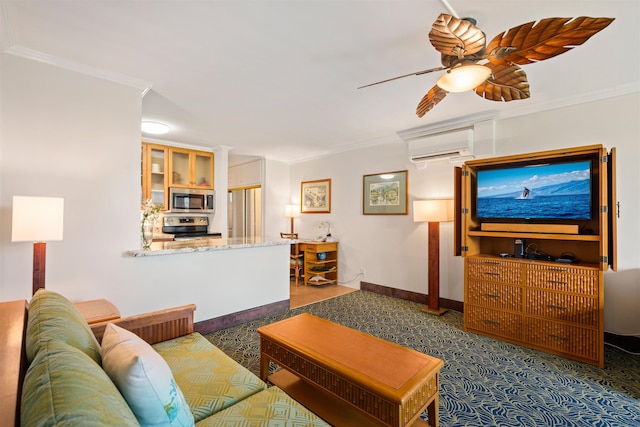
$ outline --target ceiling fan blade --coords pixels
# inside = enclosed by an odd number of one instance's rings
[[[429,90],[419,103],[417,107],[416,112],[417,116],[421,118],[429,111],[435,107],[440,101],[445,98],[448,92],[436,85]]]
[[[529,86],[526,74],[522,68],[517,65],[504,65],[488,63],[484,65],[488,67],[492,70],[492,76],[480,85],[475,88],[476,94],[488,100],[509,102],[509,101],[525,99],[530,97]]]
[[[415,76],[433,72],[438,71],[446,70],[448,67],[435,67],[437,68],[433,68],[417,72],[407,74],[388,79],[370,84],[359,87],[357,89],[368,87],[379,84],[384,83],[395,80],[410,76]]]
[[[566,52],[583,43],[610,24],[615,18],[594,18],[581,16],[576,18],[550,18],[542,19],[538,23],[530,22],[513,28],[496,36],[488,45],[486,50],[491,53],[497,49],[509,47],[516,48],[501,58],[489,55],[487,59],[493,63],[506,64],[510,63],[523,65],[548,59]]]
[[[460,19],[447,14],[440,14],[429,33],[429,40],[436,50],[445,55],[454,56],[459,58],[479,52],[483,50],[485,46],[486,40],[485,34],[471,22],[468,20]]]

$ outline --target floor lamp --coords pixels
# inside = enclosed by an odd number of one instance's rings
[[[293,236],[294,232],[294,218],[296,218],[300,216],[300,210],[299,206],[295,205],[286,205],[285,210],[285,216],[290,218],[291,224],[291,233]]]
[[[453,221],[453,199],[437,199],[435,200],[413,201],[413,213],[415,222],[428,222],[428,306],[422,310],[428,313],[437,315],[441,315],[448,310],[439,307],[439,273],[440,269],[439,254],[439,232],[440,222]]]
[[[53,197],[41,197],[13,196],[12,233],[12,242],[18,242],[29,241],[33,242],[33,295],[39,289],[45,287],[46,254],[46,241],[60,241],[63,237],[63,221],[64,199]]]

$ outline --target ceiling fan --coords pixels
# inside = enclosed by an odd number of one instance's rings
[[[446,70],[434,87],[429,90],[419,103],[416,110],[417,117],[422,117],[444,99],[449,92],[462,92],[474,89],[477,95],[489,100],[506,102],[530,98],[528,78],[520,65],[542,61],[564,53],[583,43],[610,24],[615,18],[595,18],[589,17],[565,18],[548,18],[519,25],[494,37],[487,46],[485,34],[476,25],[474,18],[460,18],[442,13],[434,23],[429,34],[429,39],[434,48],[441,53],[442,66],[400,76],[363,86],[358,89],[375,85],[410,76]]]

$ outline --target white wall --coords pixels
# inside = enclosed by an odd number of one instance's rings
[[[303,214],[295,222],[302,238],[315,238],[321,233],[317,226],[323,221],[330,221],[332,235],[339,240],[339,281],[350,287],[359,288],[359,279],[355,280],[362,266],[366,271],[365,281],[400,289],[422,293],[426,293],[427,253],[427,224],[413,222],[412,200],[433,197],[453,197],[453,169],[448,162],[436,163],[424,170],[418,170],[409,161],[405,143],[398,138],[370,148],[350,151],[307,162],[291,165],[291,194],[300,196],[300,182],[331,178],[331,214]],[[362,215],[363,175],[380,173],[408,169],[409,215]],[[458,259],[450,259],[445,256],[441,276],[441,283],[460,283],[462,278],[462,262]],[[452,253],[452,224],[441,224],[441,251],[442,255]],[[441,296],[462,301],[462,288],[442,286]]]
[[[317,237],[317,225],[322,221],[331,221],[334,236],[339,239],[340,281],[347,281],[355,277],[363,266],[366,270],[364,281],[414,292],[427,293],[427,224],[413,223],[410,202],[419,199],[449,197],[453,195],[453,166],[447,161],[429,163],[425,170],[417,170],[408,160],[405,144],[399,141],[389,141],[383,145],[351,151],[291,165],[290,195],[299,194],[300,181],[332,178],[332,212],[328,214],[303,214],[297,223],[303,237]],[[605,274],[605,327],[607,331],[622,334],[640,334],[640,311],[636,310],[640,297],[640,261],[636,247],[640,237],[640,223],[637,218],[640,206],[637,190],[640,185],[640,107],[639,94],[634,94],[520,117],[498,120],[496,124],[496,156],[594,144],[617,148],[618,158],[617,188],[622,214],[618,223],[618,273],[609,272]],[[362,175],[409,169],[409,216],[362,216]],[[452,256],[453,227],[451,223],[441,224],[441,262],[440,293],[443,298],[463,301],[463,264],[461,258]],[[347,286],[358,287],[359,281],[352,281]]]
[[[2,61],[0,144],[0,300],[30,299],[32,286],[32,245],[28,243],[11,243],[11,208],[13,195],[61,196],[65,198],[64,240],[47,244],[46,288],[62,293],[73,301],[107,298],[118,307],[123,316],[192,303],[197,303],[196,322],[288,299],[288,246],[280,246],[164,256],[134,258],[126,255],[126,251],[140,247],[140,146],[141,94],[139,90],[5,54]],[[223,185],[222,198],[226,200],[226,154],[222,174],[216,173],[216,185]],[[226,229],[226,208],[221,214]]]
[[[111,288],[122,286],[126,272],[121,266],[124,250],[139,246],[138,227],[140,192],[140,138],[141,96],[138,90],[19,58],[3,55],[1,138],[0,144],[1,168],[0,205],[3,213],[0,222],[1,271],[0,276],[0,297],[4,300],[31,298],[32,245],[28,243],[11,243],[11,208],[13,195],[58,196],[65,198],[64,240],[47,244],[47,287],[63,290],[73,298],[86,299],[101,297]]]

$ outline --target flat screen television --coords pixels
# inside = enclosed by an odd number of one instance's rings
[[[524,222],[541,220],[555,222],[588,221],[594,217],[592,197],[595,190],[591,159],[578,161],[556,161],[552,163],[520,165],[477,170],[476,174],[476,218],[481,221],[489,221]]]

